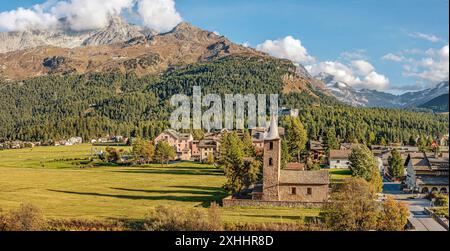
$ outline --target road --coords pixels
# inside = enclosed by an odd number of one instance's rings
[[[400,183],[389,182],[385,182],[383,186],[383,192],[384,194],[393,196],[396,200],[404,202],[407,206],[410,211],[411,215],[409,219],[411,223],[414,227],[416,231],[445,231],[447,230],[443,227],[441,225],[425,212],[425,207],[430,207],[430,201],[424,199],[412,198],[412,194],[406,194],[401,191]]]

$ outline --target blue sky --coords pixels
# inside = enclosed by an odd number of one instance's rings
[[[229,0],[225,1],[213,0],[175,0],[177,10],[184,20],[207,30],[216,31],[238,43],[248,43],[253,48],[267,40],[273,40],[271,46],[259,47],[268,52],[290,46],[283,38],[290,36],[295,40],[301,40],[301,46],[314,61],[300,62],[305,65],[310,65],[311,72],[325,70],[342,72],[342,79],[354,83],[355,87],[368,88],[381,89],[393,92],[418,89],[431,86],[448,76],[448,55],[449,5],[448,0],[341,0]],[[45,2],[36,0],[26,0],[10,1],[0,0],[0,12],[13,10],[19,7],[30,7],[34,4]],[[373,67],[358,68],[355,60],[365,61]],[[388,83],[378,85],[380,80]],[[384,75],[385,79],[379,77]]]

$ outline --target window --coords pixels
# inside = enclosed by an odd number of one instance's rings
[[[297,193],[297,191],[295,187],[292,187],[291,189],[291,193],[292,195],[296,195]]]
[[[337,162],[339,165],[341,161],[339,160],[337,160]]]
[[[269,145],[269,150],[273,150],[274,146],[273,142],[270,142]]]
[[[307,195],[312,195],[312,188],[307,188]]]
[[[273,158],[269,158],[269,166],[273,166]]]

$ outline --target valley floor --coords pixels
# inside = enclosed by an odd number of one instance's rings
[[[30,203],[39,207],[46,217],[54,219],[111,219],[134,220],[142,219],[149,213],[150,209],[160,205],[173,205],[179,207],[192,207],[207,208],[212,201],[220,202],[226,194],[222,187],[225,181],[222,171],[211,166],[192,163],[182,163],[174,164],[164,167],[160,165],[151,165],[140,167],[125,167],[94,165],[87,168],[83,163],[92,153],[101,149],[93,149],[91,145],[83,145],[63,147],[37,147],[32,149],[8,150],[0,151],[0,209],[6,210],[18,208],[21,203]],[[256,208],[221,208],[224,222],[288,222],[303,221],[320,215],[320,209]]]

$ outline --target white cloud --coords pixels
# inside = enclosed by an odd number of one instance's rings
[[[107,26],[111,15],[116,15],[121,14],[122,10],[132,8],[135,2],[134,0],[111,0],[107,1],[95,0],[73,0],[69,1],[60,1],[50,8],[51,13],[58,17],[66,17],[71,29],[77,31],[96,29]]]
[[[54,15],[47,13],[45,13],[39,5],[34,5],[31,9],[19,8],[16,10],[6,11],[0,13],[0,30],[9,31],[22,31],[30,28],[41,29],[46,29],[51,28],[57,25],[58,21]]]
[[[16,10],[0,12],[0,30],[13,31],[21,31],[27,29],[33,29],[44,30],[54,28],[62,24],[58,22],[60,18],[65,18],[70,28],[76,31],[88,30],[102,28],[108,25],[110,16],[115,15],[119,15],[126,10],[133,12],[136,10],[144,25],[157,31],[162,32],[170,30],[182,21],[181,15],[176,11],[174,0],[110,0],[106,1],[102,0],[49,0],[43,4],[36,5],[29,9],[19,8]]]
[[[384,90],[388,89],[390,83],[389,79],[385,76],[374,71],[371,71],[364,79],[364,85],[362,86],[366,86],[368,88],[379,90]]]
[[[384,60],[397,62],[401,62],[405,60],[405,57],[403,56],[398,55],[391,53],[389,53],[385,55],[381,58]]]
[[[440,41],[442,40],[441,38],[437,36],[432,34],[428,34],[417,32],[413,33],[410,33],[409,36],[416,38],[427,40],[427,41],[435,43]]]
[[[353,86],[361,84],[362,82],[358,76],[356,76],[351,68],[339,62],[335,61],[326,61],[315,64],[304,67],[311,73],[311,75],[315,76],[323,72],[333,75],[337,81],[343,82]]]
[[[362,60],[356,60],[351,62],[352,65],[360,75],[367,75],[371,74],[374,70],[375,69],[369,62]]]
[[[416,77],[417,79],[433,84],[449,79],[449,45],[446,45],[440,49],[431,49],[427,50],[425,54],[426,56],[420,59],[416,59],[411,61],[411,63],[404,65],[405,72],[403,74],[406,76]]]
[[[385,76],[376,72],[374,67],[369,62],[362,60],[355,60],[348,65],[335,61],[331,61],[321,62],[317,64],[309,65],[305,67],[313,76],[317,75],[323,72],[330,74],[334,76],[336,81],[343,82],[355,88],[359,89],[363,88],[379,90],[385,90],[390,87],[390,83],[389,79]]]
[[[358,50],[342,52],[339,57],[345,60],[365,60],[367,59],[366,52],[367,52],[366,49],[356,49]]]
[[[267,53],[272,56],[279,58],[288,59],[294,62],[299,63],[311,63],[315,61],[315,58],[309,55],[307,49],[304,47],[299,39],[296,39],[291,36],[286,37],[281,39],[275,40],[267,40],[261,44],[257,45],[256,48],[258,50]]]
[[[182,22],[182,18],[175,8],[175,4],[174,0],[140,0],[138,4],[138,12],[146,26],[159,32],[169,31],[171,29],[181,22]]]

